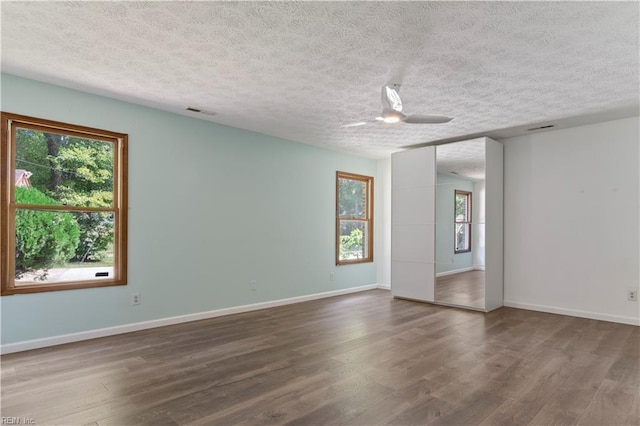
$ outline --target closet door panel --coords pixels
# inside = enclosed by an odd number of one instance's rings
[[[435,147],[426,147],[401,152],[392,155],[392,199],[391,288],[393,296],[423,301],[434,302],[435,271],[435,256],[434,252],[435,242],[434,222],[435,208]]]
[[[434,225],[394,225],[392,228],[392,260],[410,261],[428,263],[434,263],[435,253],[435,247],[433,243],[435,237],[434,230]]]
[[[403,224],[407,225],[412,224],[418,225],[423,224],[435,224],[435,210],[434,206],[435,194],[435,186],[428,186],[424,187],[399,188],[392,194],[398,204],[407,208],[397,209],[392,219],[394,224]]]
[[[435,147],[425,147],[408,150],[392,154],[392,187],[405,188],[423,187],[435,184]],[[432,163],[429,167],[428,163]]]
[[[490,311],[503,305],[503,186],[503,144],[486,137],[486,225],[485,229],[486,247],[485,255],[486,265],[485,288],[485,310]]]
[[[434,294],[432,284],[433,278],[429,278],[435,275],[434,263],[407,262],[401,261],[392,261],[392,272],[394,275],[392,281],[393,296],[415,300],[433,302],[433,298]]]

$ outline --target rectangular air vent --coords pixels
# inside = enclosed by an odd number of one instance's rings
[[[532,131],[537,130],[551,128],[555,126],[553,125],[546,125],[544,126],[543,126],[527,129],[527,131]]]
[[[192,112],[213,116],[217,114],[215,112],[202,109],[198,108],[191,107],[187,107],[186,110]]]

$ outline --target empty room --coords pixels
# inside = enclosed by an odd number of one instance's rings
[[[0,407],[2,424],[69,425],[639,425],[640,413],[640,2],[105,2],[4,2],[0,3],[1,68],[0,217]]]

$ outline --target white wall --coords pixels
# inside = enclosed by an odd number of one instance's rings
[[[505,147],[504,267],[505,279],[504,297],[506,305],[630,323],[640,324],[639,302],[627,301],[627,289],[639,289],[639,193],[639,118],[630,118],[585,126],[535,134],[503,140]]]
[[[197,313],[376,284],[376,263],[335,266],[335,176],[337,170],[375,176],[378,164],[374,161],[106,98],[3,74],[1,82],[2,111],[129,133],[129,281],[127,286],[96,288],[0,297],[2,345]],[[142,305],[131,307],[128,296],[133,292],[141,293]],[[250,290],[250,280],[257,280],[257,291]]]
[[[376,212],[377,216],[374,220],[375,224],[375,245],[376,251],[374,254],[376,260],[377,270],[377,283],[382,287],[390,286],[391,280],[391,272],[390,268],[391,262],[391,165],[391,158],[378,160],[377,165],[377,179],[375,182],[375,196]]]
[[[476,181],[473,183],[472,226],[472,239],[473,257],[472,261],[474,269],[483,270],[485,267],[485,257],[486,205],[486,185],[485,181]]]

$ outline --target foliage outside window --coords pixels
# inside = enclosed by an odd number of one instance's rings
[[[0,226],[2,295],[126,284],[127,172],[127,135],[101,130],[2,112],[1,158],[3,167],[0,180],[2,197]]]
[[[373,262],[373,178],[365,176],[337,171],[336,192],[336,265],[369,262]]]
[[[472,215],[471,211],[472,205],[472,193],[467,191],[455,190],[455,213],[454,224],[455,228],[454,243],[454,253],[462,253],[471,251],[471,229]]]

